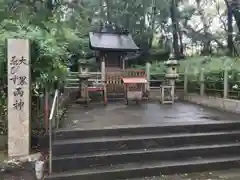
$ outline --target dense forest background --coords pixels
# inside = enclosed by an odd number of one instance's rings
[[[99,29],[101,22],[112,22],[123,28],[127,29],[132,35],[138,46],[142,49],[141,54],[144,58],[140,57],[138,63],[141,64],[147,59],[152,62],[152,71],[157,72],[162,72],[162,61],[167,59],[170,52],[173,51],[176,58],[182,61],[183,67],[188,62],[193,62],[192,68],[199,68],[199,64],[209,63],[208,70],[219,69],[229,66],[239,69],[240,39],[239,33],[240,23],[240,16],[239,5],[237,0],[169,0],[0,0],[0,110],[1,116],[6,116],[7,91],[6,42],[6,38],[27,38],[31,40],[32,44],[31,48],[32,54],[32,91],[34,96],[39,96],[43,95],[43,88],[47,87],[51,88],[56,76],[60,81],[64,81],[67,75],[67,69],[70,63],[75,63],[80,59],[90,59],[95,56],[89,48],[89,40],[88,33]],[[209,56],[207,61],[201,56]]]

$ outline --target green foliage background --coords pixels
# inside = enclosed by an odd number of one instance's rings
[[[69,60],[73,55],[77,58],[85,55],[89,51],[88,44],[88,34],[90,26],[89,22],[87,18],[88,13],[83,9],[75,12],[74,15],[69,15],[66,20],[65,16],[66,14],[63,7],[69,6],[62,1],[56,1],[52,4],[53,1],[12,1],[0,0],[0,129],[0,133],[6,133],[7,131],[6,111],[7,99],[7,55],[6,57],[7,47],[6,40],[9,38],[18,38],[29,39],[31,44],[31,56],[32,104],[32,114],[36,114],[38,100],[43,98],[44,88],[48,87],[50,94],[53,88],[53,82],[57,79],[61,82],[65,81],[68,73],[68,66]],[[39,117],[33,117],[33,127],[35,121],[39,121]],[[77,19],[77,23],[70,23],[76,19]],[[75,9],[82,8],[80,7],[75,7]],[[83,17],[81,13],[86,14]]]
[[[43,97],[44,88],[48,87],[50,93],[53,88],[53,82],[56,78],[63,83],[67,77],[69,60],[77,61],[93,55],[89,47],[88,31],[99,29],[100,21],[110,21],[128,29],[135,41],[140,47],[147,48],[151,48],[157,50],[162,49],[169,52],[169,42],[162,37],[154,38],[156,28],[160,28],[163,33],[167,33],[172,32],[172,25],[167,23],[170,16],[171,1],[156,1],[156,4],[152,4],[153,1],[139,0],[87,0],[68,2],[64,0],[46,0],[42,1],[22,0],[0,0],[0,129],[0,133],[6,133],[6,115],[7,93],[6,40],[9,38],[25,38],[31,41],[32,96],[33,102],[32,106],[36,111],[36,100]],[[232,82],[231,86],[239,81],[240,62],[239,58],[231,58],[224,56],[220,57],[216,56],[208,57],[195,56],[193,57],[188,57],[184,60],[180,61],[179,74],[183,74],[187,66],[190,79],[197,80],[199,75],[200,69],[203,67],[209,82],[222,81],[222,70],[226,69],[230,70],[229,78]],[[152,61],[151,72],[158,79],[163,78],[166,68],[160,58]],[[186,7],[182,10],[177,12],[181,22],[190,19],[195,9],[191,7]],[[134,65],[136,68],[143,69],[146,67]],[[107,8],[103,6],[102,2],[107,3]]]

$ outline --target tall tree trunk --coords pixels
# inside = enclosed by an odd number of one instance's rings
[[[157,14],[156,9],[156,0],[152,0],[152,8],[151,23],[151,34],[149,40],[149,50],[152,46],[153,38],[154,38],[155,30],[156,16],[156,12]]]
[[[180,55],[183,56],[184,56],[184,51],[183,38],[183,34],[181,30],[179,29],[178,35],[179,34],[180,48]]]
[[[179,52],[180,58],[184,56],[184,52],[182,51],[184,51],[183,42],[183,34],[179,23],[179,19],[177,18],[176,17],[176,22],[177,30],[179,41]],[[176,8],[176,11],[179,15],[179,11],[178,8]],[[176,6],[178,7],[178,3]]]
[[[144,49],[148,48],[148,40],[146,40],[145,33],[145,29],[146,15],[145,17],[146,13],[146,10],[147,4],[146,0],[142,0],[142,7],[139,7],[142,14],[141,17],[142,15],[140,22],[140,33],[141,35],[140,40],[141,44],[140,46]]]
[[[105,21],[105,17],[104,6],[104,0],[100,0],[100,19],[104,22]]]
[[[201,0],[196,0],[197,4],[198,12],[200,16],[201,22],[202,20],[204,33],[206,36],[208,33],[208,27],[204,13],[204,11],[200,4]],[[203,43],[203,47],[202,54],[207,55],[209,55],[211,52],[211,41],[209,40],[204,40]]]
[[[232,16],[233,16],[236,22],[237,28],[238,26],[238,31],[237,35],[234,39],[234,41],[240,41],[240,13],[239,8],[240,10],[238,0],[224,0],[226,5],[228,9],[231,8],[232,12]],[[240,49],[234,45],[236,44],[234,43],[232,43],[232,47],[234,50],[234,54],[235,52],[237,56],[238,55],[240,54],[238,49]]]
[[[110,22],[111,22],[111,1],[113,0],[106,0],[107,12],[107,21]]]
[[[233,22],[232,15],[233,17],[232,10],[232,5],[229,5],[228,8],[228,55],[231,56],[233,55]]]
[[[229,9],[231,4],[232,13],[239,31],[240,31],[240,16],[239,5],[238,0],[224,0],[227,7],[228,7]]]
[[[178,59],[180,58],[179,45],[178,41],[179,37],[178,39],[177,24],[176,11],[177,5],[175,1],[176,0],[172,0],[171,3],[170,11],[171,13],[171,17],[173,29],[173,48],[175,57]]]
[[[125,16],[125,28],[128,30],[130,30],[130,19],[129,14],[130,16],[129,12],[128,7],[129,9],[129,5],[127,0],[125,0],[124,7],[126,11]]]

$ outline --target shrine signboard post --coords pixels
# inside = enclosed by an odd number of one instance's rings
[[[29,155],[30,147],[30,111],[31,107],[30,96],[31,91],[30,80],[30,45],[29,40],[23,39],[8,39],[7,41],[8,73],[8,157],[16,157]]]

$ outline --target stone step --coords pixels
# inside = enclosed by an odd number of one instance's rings
[[[73,82],[71,81],[75,82],[79,82],[79,80],[80,79],[76,78],[69,77],[68,79],[67,77],[67,82]]]
[[[54,156],[57,156],[73,154],[78,154],[90,152],[103,152],[107,150],[120,150],[141,149],[171,147],[175,147],[189,145],[194,144],[198,145],[206,143],[211,144],[230,142],[235,142],[240,140],[240,131],[222,131],[218,132],[196,133],[180,133],[159,135],[153,134],[155,135],[138,135],[115,137],[114,136],[108,137],[91,138],[79,139],[59,140],[55,140],[53,144],[53,150]]]
[[[240,128],[240,121],[217,121],[213,122],[198,122],[200,123],[194,122],[194,124],[188,123],[190,122],[178,123],[174,122],[174,124],[171,123],[162,125],[140,125],[118,126],[99,129],[92,129],[88,130],[80,129],[59,129],[55,131],[55,140],[79,139],[84,138],[107,137],[115,136],[115,137],[135,135],[152,135],[156,134],[161,135],[161,134],[184,133],[190,133],[211,132],[215,132],[233,130],[239,130]]]
[[[108,151],[96,153],[91,153],[79,155],[74,155],[59,157],[53,157],[53,172],[61,172],[94,167],[100,167],[109,165],[114,165],[126,163],[131,163],[153,161],[157,160],[162,161],[168,161],[174,159],[174,160],[181,159],[183,160],[196,157],[205,158],[227,155],[238,155],[240,151],[240,142],[233,143],[219,144],[203,145],[194,145],[177,147],[161,148],[140,149],[134,150],[112,151]]]
[[[226,156],[220,157],[202,158],[190,158],[186,160],[159,161],[152,161],[133,163],[128,163],[99,167],[93,167],[86,169],[76,171],[55,173],[45,179],[58,180],[90,180],[88,179],[95,180],[112,180],[121,179],[142,177],[151,176],[158,176],[161,174],[185,173],[192,172],[197,172],[209,170],[215,170],[240,167],[240,156],[231,156]]]
[[[66,89],[79,89],[79,86],[73,85],[69,85],[64,87]]]
[[[66,87],[74,87],[79,88],[79,84],[75,83],[69,83],[64,86]]]
[[[66,86],[63,88],[68,89],[79,89],[79,87],[77,86]]]
[[[67,84],[79,84],[79,81],[75,81],[71,80],[70,82],[70,80],[65,83]]]

